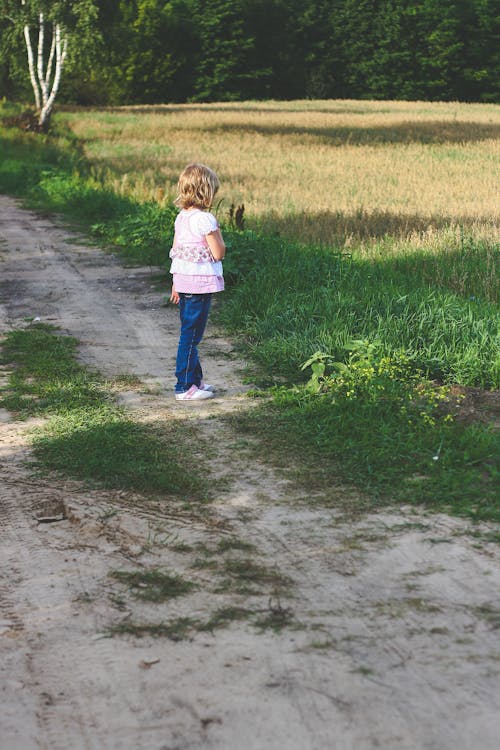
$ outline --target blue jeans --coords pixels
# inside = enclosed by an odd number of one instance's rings
[[[199,387],[202,379],[202,370],[199,359],[197,347],[201,340],[205,329],[211,304],[212,294],[208,293],[200,294],[179,293],[180,300],[179,304],[181,324],[181,328],[176,361],[176,372],[177,382],[175,388],[176,393],[186,392],[193,384]]]

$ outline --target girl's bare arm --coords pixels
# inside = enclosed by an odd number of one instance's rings
[[[214,259],[218,261],[222,260],[225,256],[225,244],[221,234],[220,229],[218,229],[206,235],[206,240],[209,248]]]
[[[172,289],[170,297],[170,301],[175,304],[179,304],[180,300],[179,295],[175,289],[174,285],[172,283]],[[176,234],[174,233],[173,245],[172,245],[175,249],[176,245]]]

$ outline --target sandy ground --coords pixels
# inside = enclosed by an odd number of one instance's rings
[[[219,416],[227,411],[247,408],[232,345],[209,329],[204,345],[207,380],[224,387],[223,396],[196,407],[175,403],[170,393],[178,327],[177,309],[163,306],[165,292],[155,286],[149,269],[125,269],[110,255],[80,243],[64,228],[20,208],[11,198],[0,198],[0,332],[26,324],[26,317],[52,322],[81,340],[81,359],[108,374],[135,373],[146,387],[121,394],[123,403],[141,419],[189,419],[218,446],[214,474],[226,477],[226,486],[207,512],[196,514],[174,499],[153,500],[125,492],[97,491],[73,482],[32,476],[27,426],[0,412],[0,655],[0,745],[3,750],[183,750],[203,748],[222,750],[417,750],[497,750],[500,740],[500,556],[498,546],[473,536],[468,522],[405,507],[348,520],[336,510],[336,498],[347,491],[332,479],[332,489],[322,497],[305,497],[282,472],[255,463],[242,441]],[[161,603],[142,602],[109,572],[155,568],[176,572],[198,585],[191,594]],[[254,582],[253,590],[223,589],[220,569],[227,561],[250,559],[275,575]],[[194,623],[185,638],[110,634],[114,626],[173,623],[184,616]],[[227,606],[247,609],[252,615],[209,630],[199,627]],[[65,519],[48,524],[36,520],[44,504],[64,511]],[[254,551],[222,550],[217,545],[234,537],[254,545]],[[288,619],[283,630],[255,627],[258,619]]]

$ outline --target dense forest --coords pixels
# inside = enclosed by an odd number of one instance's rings
[[[169,0],[96,0],[92,4],[96,12],[84,44],[75,35],[69,53],[73,58],[63,78],[59,101],[90,105],[255,99],[344,98],[448,100],[500,102],[500,0]],[[0,96],[29,100],[32,96],[28,75],[22,27],[13,23],[5,9],[0,19]]]

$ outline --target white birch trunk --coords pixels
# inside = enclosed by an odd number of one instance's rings
[[[45,22],[43,13],[39,14],[39,22],[37,57],[36,68],[30,33],[29,25],[24,26],[24,33],[27,51],[29,74],[35,97],[36,108],[39,114],[38,121],[40,128],[44,130],[48,127],[56,96],[59,89],[63,67],[67,53],[67,39],[62,30],[60,24],[53,24],[50,51],[46,65],[44,56],[45,36]]]
[[[53,28],[51,48],[47,65],[46,69],[45,82],[46,87],[48,88],[50,82],[50,78],[52,74],[52,70],[54,59],[56,43],[56,38],[54,24]]]
[[[48,86],[46,82],[44,70],[44,43],[45,39],[44,18],[43,13],[39,13],[39,31],[38,44],[37,67],[37,73],[39,85],[41,90],[43,107],[45,106],[48,98]]]
[[[67,52],[67,37],[62,38],[60,25],[56,24],[53,30],[53,44],[55,42],[55,71],[51,91],[44,103],[40,112],[39,121],[40,126],[44,129],[48,126],[54,103],[59,87],[64,63]],[[47,78],[50,79],[50,71],[47,69]],[[48,94],[48,86],[44,89]]]
[[[24,33],[27,50],[29,74],[35,98],[35,102],[37,110],[40,110],[41,106],[41,101],[40,92],[35,71],[34,58],[30,35],[30,30],[28,25],[24,25]]]

